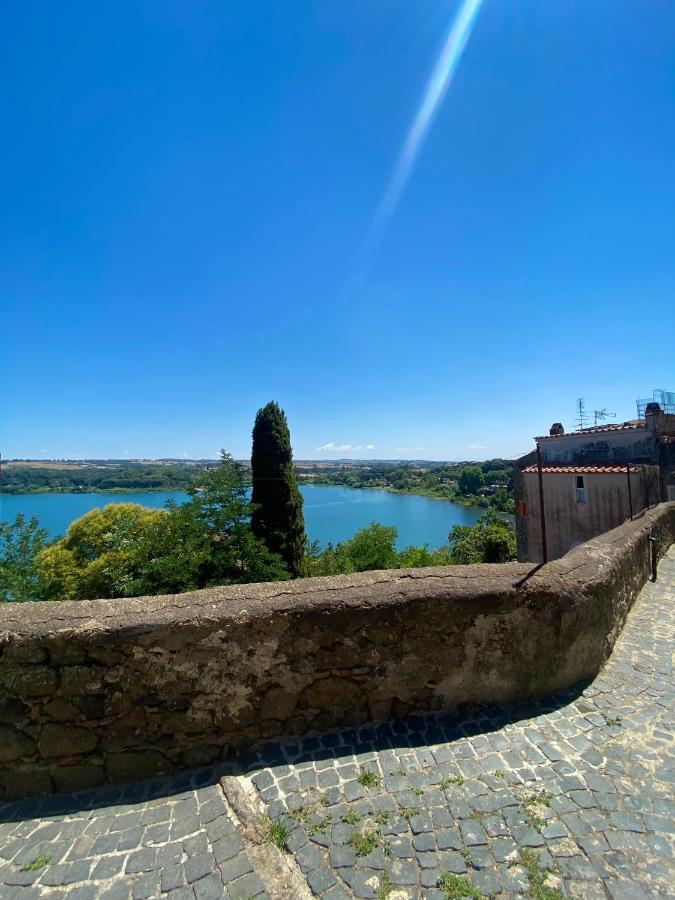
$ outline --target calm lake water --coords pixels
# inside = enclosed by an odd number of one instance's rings
[[[398,529],[398,547],[427,544],[433,548],[446,544],[448,533],[454,524],[473,525],[483,510],[418,496],[398,494],[375,490],[363,490],[337,486],[301,486],[307,532],[311,540],[317,540],[323,546],[348,539],[357,531],[375,521]],[[71,522],[94,508],[117,502],[137,503],[152,508],[162,507],[170,498],[180,503],[188,496],[182,492],[138,492],[121,494],[99,493],[71,493],[0,495],[0,520],[12,521],[17,513],[39,517],[41,525],[54,537],[63,534]]]

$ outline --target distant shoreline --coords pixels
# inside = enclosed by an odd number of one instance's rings
[[[449,503],[477,510],[484,510],[491,507],[478,505],[465,498],[452,498],[440,497],[429,492],[406,489],[397,489],[392,487],[374,486],[357,486],[318,482],[314,481],[307,483],[301,480],[300,487],[337,487],[360,491],[380,491],[399,495],[418,496],[444,503]]]
[[[100,488],[89,490],[48,489],[32,489],[24,491],[0,491],[0,497],[9,496],[21,496],[55,494],[74,494],[78,495],[99,494],[117,494],[121,495],[143,493],[187,493],[185,489],[178,488],[174,489],[165,487],[157,488]],[[475,509],[488,509],[463,498],[449,498],[439,497],[425,491],[404,490],[379,486],[366,486],[362,487],[337,484],[329,484],[313,481],[308,483],[300,478],[299,487],[336,487],[359,491],[381,491],[401,495],[418,496],[445,503],[449,503]]]
[[[186,493],[188,489],[184,488],[158,487],[160,488],[144,487],[138,487],[136,488],[97,488],[89,490],[55,489],[43,489],[39,488],[20,491],[4,491],[0,490],[0,497],[7,496],[43,495],[50,494],[74,494],[78,495],[99,494],[160,493],[175,493],[179,492]]]

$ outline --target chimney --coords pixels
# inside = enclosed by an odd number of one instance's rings
[[[647,429],[659,435],[664,429],[664,414],[658,402],[651,402],[646,405],[645,412],[645,419]]]
[[[557,436],[564,435],[564,428],[562,424],[558,422],[551,424],[549,432],[551,436]]]

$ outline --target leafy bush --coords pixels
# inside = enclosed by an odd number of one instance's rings
[[[508,561],[516,558],[516,541],[514,527],[502,519],[492,510],[488,510],[480,516],[475,526],[454,525],[449,535],[449,540],[451,547],[449,557],[452,564],[492,563]]]
[[[47,532],[40,528],[37,516],[27,520],[24,515],[18,514],[13,523],[0,522],[0,602],[22,602],[41,599],[41,587],[36,562],[37,557],[46,544]]]

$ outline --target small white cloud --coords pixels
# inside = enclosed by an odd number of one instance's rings
[[[341,444],[336,444],[333,440],[315,448],[317,452],[340,452],[353,451],[374,450],[375,448],[373,444],[369,443],[365,445]]]
[[[427,447],[423,447],[402,447],[394,448],[394,452],[399,453],[409,453],[426,451]]]
[[[470,444],[467,449],[472,450],[482,450],[487,449],[487,445],[475,444]]]

